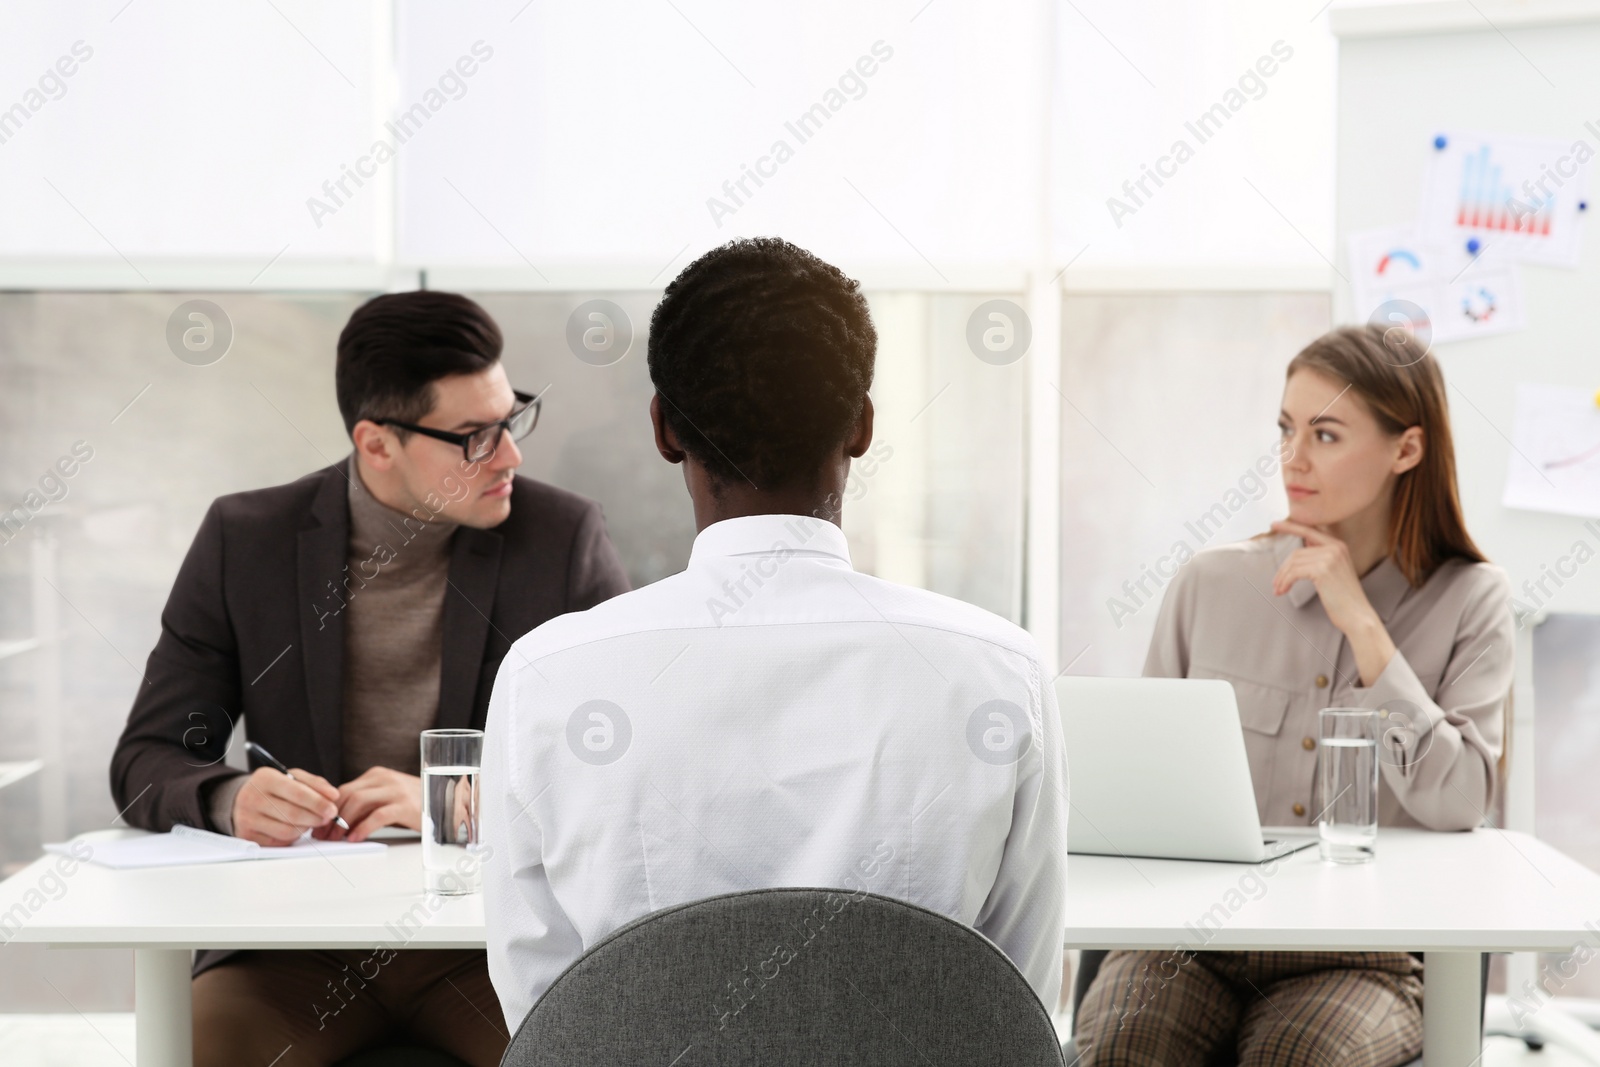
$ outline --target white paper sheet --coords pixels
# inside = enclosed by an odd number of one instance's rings
[[[1354,309],[1360,322],[1380,320],[1386,325],[1400,324],[1407,304],[1420,308],[1427,318],[1433,343],[1449,342],[1522,329],[1525,324],[1520,275],[1515,264],[1493,252],[1474,257],[1463,250],[1423,237],[1413,227],[1394,227],[1351,233],[1349,240],[1349,263]]]
[[[1515,420],[1503,502],[1506,507],[1588,517],[1600,517],[1600,413],[1596,393],[1584,389],[1524,383],[1518,386]]]
[[[85,842],[93,851],[90,861],[109,868],[124,869],[177,866],[242,861],[296,859],[322,856],[339,857],[355,854],[381,853],[387,846],[380,842],[317,841],[306,835],[288,847],[263,847],[253,842],[186,826],[179,826],[169,833],[132,836],[111,840],[93,840]],[[70,850],[71,842],[44,844],[47,853],[74,855]]]

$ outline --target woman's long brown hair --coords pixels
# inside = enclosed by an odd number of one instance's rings
[[[1431,352],[1417,357],[1415,342],[1389,346],[1383,326],[1341,326],[1307,345],[1288,365],[1286,379],[1301,370],[1313,370],[1347,384],[1362,398],[1386,434],[1398,435],[1414,425],[1422,429],[1424,454],[1418,465],[1398,476],[1393,490],[1389,526],[1389,553],[1412,587],[1420,587],[1441,564],[1455,557],[1478,563],[1487,561],[1466,530],[1458,492],[1453,443],[1443,374]]]

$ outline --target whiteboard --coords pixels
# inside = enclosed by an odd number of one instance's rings
[[[1345,253],[1351,232],[1409,222],[1416,217],[1432,139],[1442,131],[1465,130],[1584,139],[1600,154],[1600,134],[1584,127],[1591,120],[1600,128],[1600,3],[1468,4],[1437,1],[1389,6],[1347,5],[1335,7],[1331,23],[1339,40],[1336,165],[1336,250],[1328,253],[1346,279],[1353,276]],[[1516,600],[1544,612],[1600,612],[1600,520],[1589,530],[1582,518],[1505,509],[1500,502],[1511,453],[1516,387],[1523,381],[1600,391],[1600,230],[1593,221],[1600,204],[1587,211],[1579,270],[1523,265],[1522,282],[1528,326],[1523,331],[1435,346],[1449,387],[1462,498],[1470,531],[1484,553],[1508,571]],[[1352,321],[1350,285],[1335,278],[1335,318]],[[1589,164],[1589,196],[1600,198],[1600,159]],[[1573,550],[1583,538],[1598,557],[1580,564]]]

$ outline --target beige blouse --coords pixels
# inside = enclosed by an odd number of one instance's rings
[[[1146,676],[1225,679],[1235,690],[1262,825],[1309,825],[1315,822],[1318,713],[1324,707],[1363,707],[1391,713],[1380,725],[1379,824],[1449,830],[1469,829],[1483,823],[1492,801],[1505,730],[1504,714],[1513,678],[1514,626],[1508,579],[1499,567],[1456,560],[1442,565],[1420,589],[1412,589],[1392,559],[1385,559],[1360,582],[1398,650],[1374,686],[1363,688],[1348,640],[1329,620],[1310,581],[1301,579],[1282,597],[1274,595],[1271,581],[1282,561],[1303,544],[1298,537],[1274,536],[1204,550],[1182,567],[1165,594],[1144,671]]]

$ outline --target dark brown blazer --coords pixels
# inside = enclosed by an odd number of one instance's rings
[[[131,825],[163,832],[178,823],[205,828],[208,789],[240,771],[223,763],[232,729],[244,716],[249,737],[284,762],[341,783],[342,681],[346,588],[359,590],[359,577],[348,571],[348,459],[283,486],[223,496],[212,504],[179,571],[161,618],[161,631],[110,766],[114,802]],[[458,528],[453,539],[445,601],[437,726],[482,728],[498,666],[514,641],[554,616],[586,609],[630,588],[626,573],[607,534],[599,504],[549,485],[517,476],[508,520],[493,529]],[[202,952],[196,973],[226,954]]]

